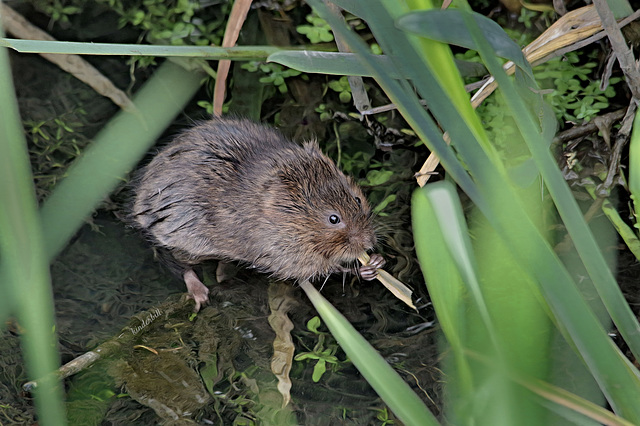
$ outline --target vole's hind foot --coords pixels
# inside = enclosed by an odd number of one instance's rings
[[[383,267],[387,261],[379,254],[375,253],[370,256],[369,263],[366,265],[362,265],[359,269],[360,276],[366,281],[370,281],[376,278],[378,274],[377,269]]]
[[[202,282],[197,275],[193,269],[188,269],[183,273],[183,278],[187,288],[189,295],[188,297],[192,298],[195,302],[195,307],[194,312],[198,312],[202,305],[208,304],[209,300],[209,290]]]

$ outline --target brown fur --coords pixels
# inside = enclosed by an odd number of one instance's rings
[[[135,185],[132,219],[135,226],[143,230],[155,245],[168,251],[184,269],[208,259],[239,260],[282,279],[309,279],[343,270],[343,265],[354,261],[361,252],[374,248],[375,239],[370,209],[361,189],[347,177],[311,142],[300,146],[288,140],[274,129],[244,119],[220,118],[201,123],[185,131],[158,153],[142,171]],[[330,224],[330,215],[339,215],[340,223]]]

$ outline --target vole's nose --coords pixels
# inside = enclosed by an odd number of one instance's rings
[[[356,245],[362,247],[365,251],[371,249],[375,246],[376,240],[375,234],[371,231],[367,232],[360,230],[358,234],[352,236],[352,242]]]

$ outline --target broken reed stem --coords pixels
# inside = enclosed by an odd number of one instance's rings
[[[377,272],[378,272],[377,279],[396,297],[412,308],[417,311],[417,309],[411,300],[412,292],[409,288],[386,271],[378,267]],[[370,260],[370,256],[364,252],[358,256],[358,260],[364,265],[368,264]]]

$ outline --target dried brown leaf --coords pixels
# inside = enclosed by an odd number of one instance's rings
[[[274,282],[269,288],[268,294],[271,313],[268,319],[269,323],[276,334],[273,344],[274,351],[271,360],[271,370],[278,379],[278,385],[277,387],[283,398],[283,408],[291,401],[290,390],[292,385],[289,375],[292,365],[295,348],[292,341],[291,330],[295,327],[287,315],[290,308],[295,302],[291,294],[292,290],[291,286],[281,282]]]

